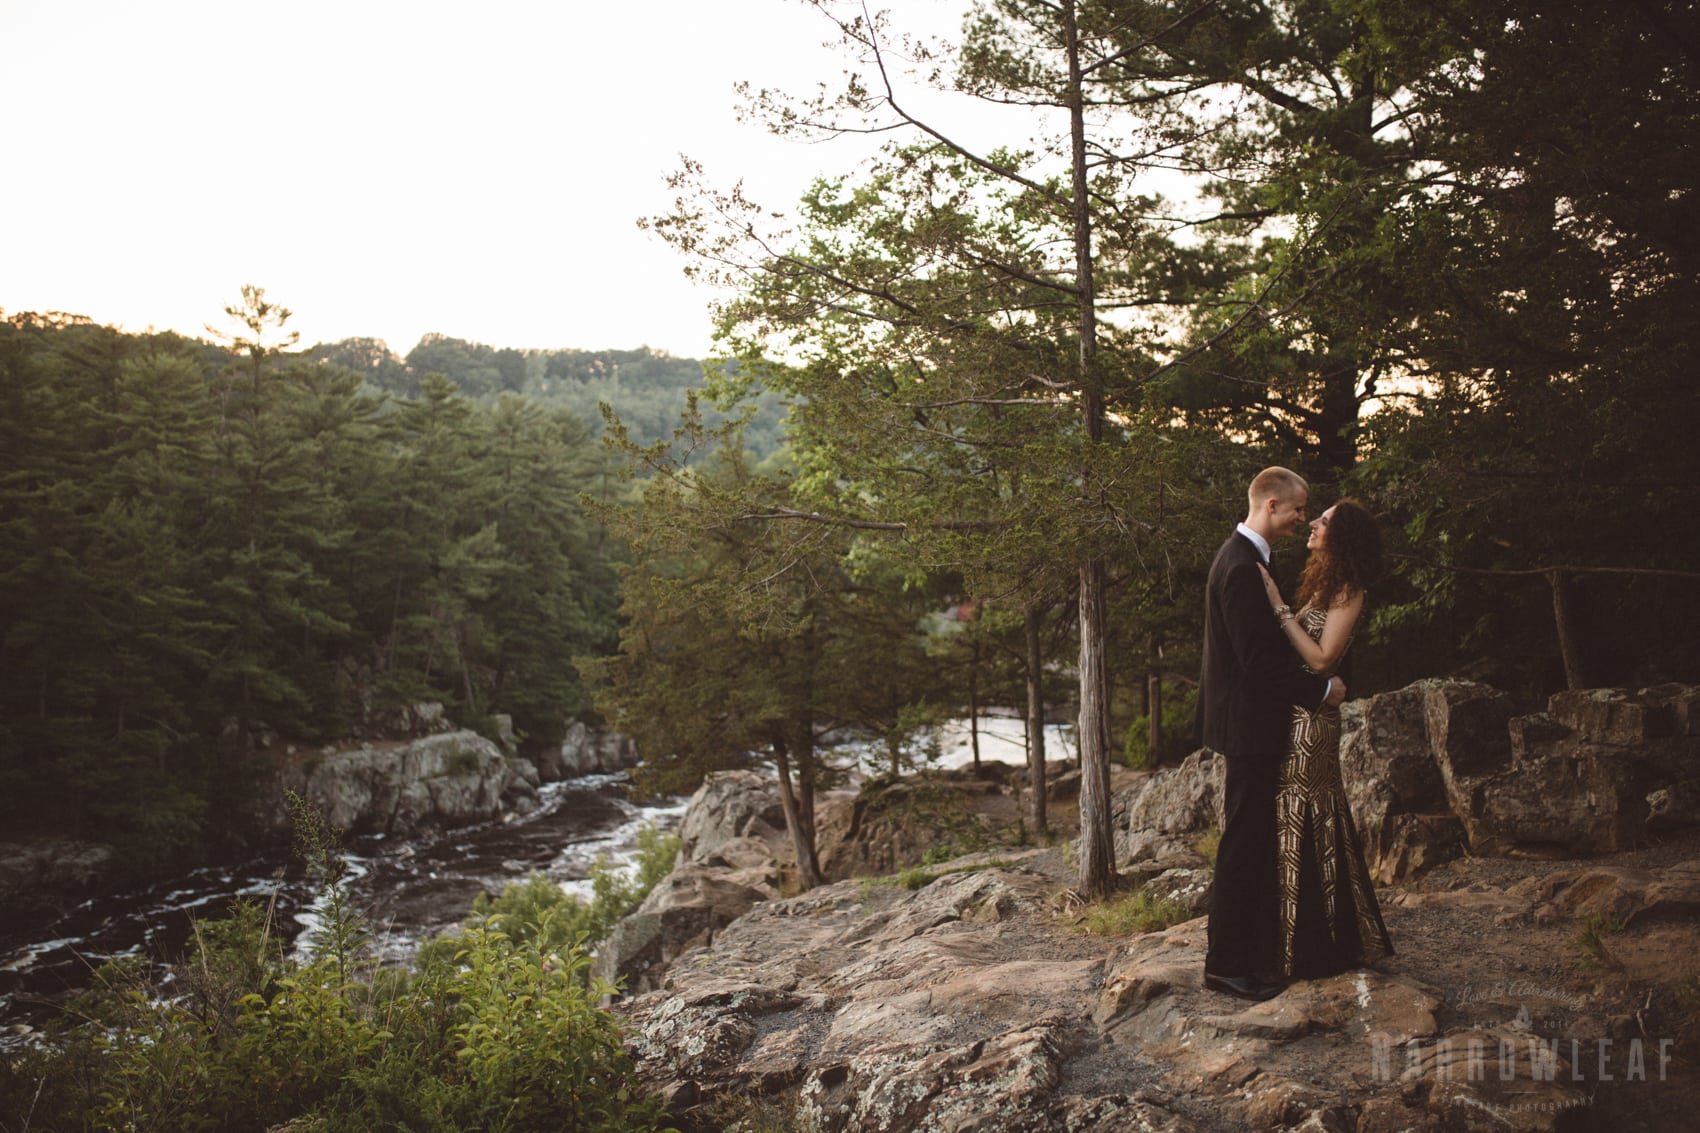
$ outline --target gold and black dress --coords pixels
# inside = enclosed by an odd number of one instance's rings
[[[1341,722],[1338,707],[1328,706],[1314,713],[1295,707],[1286,756],[1279,774],[1276,799],[1277,861],[1281,975],[1302,979],[1319,978],[1362,966],[1394,951],[1385,928],[1345,794],[1340,765]],[[1308,608],[1299,615],[1300,626],[1314,639],[1320,640],[1328,611]]]

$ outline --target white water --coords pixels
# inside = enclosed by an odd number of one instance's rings
[[[599,857],[623,865],[634,861],[638,831],[647,823],[669,831],[682,821],[686,799],[642,806],[625,799],[623,774],[587,777],[543,786],[534,813],[413,839],[373,836],[353,840],[345,850],[351,900],[370,925],[375,952],[385,962],[407,961],[423,939],[462,920],[478,892],[497,893],[506,884],[538,871],[581,899],[590,896],[589,872]],[[210,867],[150,888],[88,900],[30,935],[0,941],[0,1024],[32,1013],[36,1006],[83,984],[102,962],[132,955],[170,961],[184,952],[195,917],[220,917],[234,898],[275,906],[279,923],[290,926],[297,955],[322,922],[322,907],[299,867],[278,855],[232,866]],[[1018,765],[1025,764],[1024,723],[1017,715],[983,715],[978,721],[981,759]],[[922,746],[937,753],[924,766],[954,769],[972,764],[969,723],[964,718],[941,725]],[[858,741],[822,753],[854,772],[880,773],[888,766],[884,744]],[[1066,724],[1046,727],[1046,755],[1050,760],[1075,759],[1074,729]]]

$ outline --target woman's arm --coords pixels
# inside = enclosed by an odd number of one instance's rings
[[[1285,604],[1271,576],[1260,566],[1266,594],[1289,643],[1313,672],[1330,674],[1345,652],[1363,607],[1364,595],[1362,591],[1353,591],[1332,605],[1319,643],[1305,631],[1292,611]]]

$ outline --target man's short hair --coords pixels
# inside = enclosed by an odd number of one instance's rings
[[[1289,500],[1300,493],[1308,491],[1308,486],[1302,477],[1286,468],[1272,465],[1260,471],[1253,479],[1248,490],[1248,499],[1254,510],[1262,500],[1272,497],[1283,500]]]

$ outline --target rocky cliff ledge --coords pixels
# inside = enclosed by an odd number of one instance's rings
[[[1700,1108],[1700,833],[1664,800],[1687,790],[1700,766],[1691,690],[1581,694],[1533,724],[1514,725],[1481,691],[1447,682],[1362,703],[1357,730],[1386,735],[1362,805],[1386,808],[1360,821],[1381,831],[1459,824],[1444,844],[1384,838],[1376,861],[1399,881],[1381,892],[1397,954],[1373,969],[1295,985],[1256,1006],[1202,988],[1205,919],[1196,916],[1145,935],[1091,936],[1065,896],[1074,879],[1067,847],[996,850],[963,856],[896,878],[844,880],[789,899],[767,896],[785,865],[754,777],[710,782],[686,819],[698,846],[650,910],[650,944],[635,995],[616,1004],[645,1084],[667,1098],[682,1129],[706,1131],[757,1118],[765,1129],[966,1131],[1306,1129],[1311,1131],[1661,1129]],[[1127,877],[1202,908],[1196,832],[1215,822],[1209,759],[1200,757],[1131,785],[1118,799]],[[602,959],[606,972],[623,974],[617,948]],[[1541,812],[1533,783],[1544,784],[1554,804]]]

